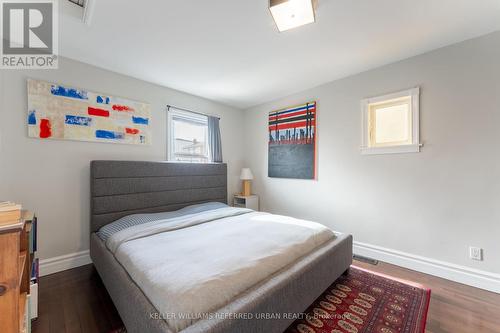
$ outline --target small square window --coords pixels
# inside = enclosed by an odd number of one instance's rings
[[[369,107],[369,147],[379,147],[395,145],[403,145],[412,143],[411,122],[411,98],[405,97],[400,99],[392,101],[370,104]]]
[[[201,115],[185,111],[170,109],[168,112],[168,156],[169,161],[200,163],[206,163],[209,161],[208,152],[208,120],[206,116]]]
[[[362,135],[363,144],[362,149],[362,154],[378,154],[393,153],[416,152],[420,151],[419,138],[419,88],[415,88],[410,90],[373,98],[363,100],[362,105],[363,130]]]

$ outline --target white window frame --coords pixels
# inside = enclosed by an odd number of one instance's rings
[[[419,133],[419,119],[420,109],[419,111],[420,87],[376,97],[363,99],[361,103],[362,114],[361,153],[365,155],[403,153],[411,153],[420,152],[420,146],[421,148]],[[370,105],[383,102],[388,102],[403,98],[408,96],[411,100],[411,111],[410,109],[412,123],[411,126],[411,134],[412,140],[411,144],[397,145],[392,145],[373,147],[369,146],[369,123],[370,119],[369,115],[370,109]]]
[[[188,163],[210,163],[210,157],[208,143],[208,120],[207,116],[187,111],[177,109],[171,106],[167,112],[167,159],[169,162]],[[206,150],[206,154],[207,162],[195,162],[175,161],[175,134],[173,126],[174,117],[185,119],[183,120],[199,123],[207,126],[207,130],[205,136]]]

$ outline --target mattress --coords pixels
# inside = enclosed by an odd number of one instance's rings
[[[272,320],[263,318],[257,319],[258,315],[264,313],[293,314],[303,313],[324,291],[334,281],[352,264],[352,236],[345,234],[339,234],[335,238],[303,258],[277,272],[267,279],[249,289],[225,306],[216,311],[217,317],[200,320],[180,332],[183,333],[253,333],[258,332],[281,333],[293,322],[294,318],[282,316]],[[90,256],[129,333],[173,333],[164,319],[152,316],[158,311],[135,283],[94,231],[90,238]],[[242,317],[236,317],[228,320],[223,316],[230,313],[237,314],[248,314],[255,319],[249,320]]]
[[[336,237],[332,231],[320,224],[288,217],[217,205],[208,209],[204,207],[188,208],[183,213],[165,216],[156,214],[157,221],[144,216],[115,224],[112,232],[107,235],[106,246],[155,308],[173,332],[178,332],[200,320],[210,317],[216,310],[225,306],[241,294]]]

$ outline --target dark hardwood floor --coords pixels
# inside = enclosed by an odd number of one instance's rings
[[[121,320],[106,290],[93,266],[88,265],[40,278],[39,290],[39,318],[33,322],[32,333],[57,333],[61,332],[78,333],[110,332],[123,326]],[[396,266],[380,262],[377,266],[355,261],[355,265],[396,277],[417,282],[424,284],[432,289],[432,293],[426,333],[500,333],[500,295],[409,270]]]
[[[32,324],[32,333],[57,333],[61,332],[76,333],[110,332],[119,328],[123,325],[119,315],[98,274],[93,265],[88,265],[46,276],[40,278],[39,287],[39,317]]]

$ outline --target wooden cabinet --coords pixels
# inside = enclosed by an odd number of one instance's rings
[[[30,283],[32,262],[35,258],[30,252],[30,234],[34,215],[28,212],[23,211],[19,220],[0,224],[0,328],[0,332],[5,333],[29,332],[28,298]]]

